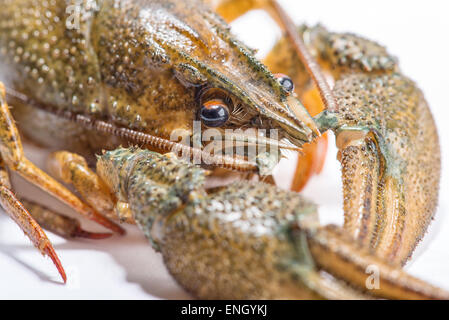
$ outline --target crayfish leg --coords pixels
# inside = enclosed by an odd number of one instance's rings
[[[51,153],[47,161],[48,170],[51,175],[64,183],[73,185],[74,187],[87,203],[110,218],[114,217],[113,211],[114,205],[114,201],[110,192],[101,180],[88,166],[87,162],[82,156],[66,151],[59,151]]]
[[[0,159],[0,203],[5,211],[16,223],[28,237],[36,248],[38,248],[41,253],[50,257],[57,269],[65,284],[67,277],[63,267],[50,241],[44,231],[23,205],[17,198],[11,189],[11,186],[8,173],[2,159]]]
[[[124,229],[106,218],[89,206],[84,203],[71,192],[28,160],[24,154],[20,136],[6,100],[6,95],[4,86],[0,82],[0,154],[7,168],[16,172],[28,181],[67,204],[80,214],[120,234],[124,234]]]
[[[248,0],[244,1],[238,0],[206,0],[206,2],[210,4],[213,9],[219,14],[229,23],[243,15],[247,12],[252,10],[261,9],[269,9],[270,4],[271,0]]]
[[[80,222],[78,220],[56,212],[40,204],[24,199],[20,199],[23,204],[29,211],[35,220],[45,229],[66,238],[85,238],[93,240],[105,239],[112,236],[112,233],[96,233],[87,231],[81,228]]]
[[[114,196],[109,188],[103,180],[94,172],[90,169],[85,158],[77,154],[66,151],[57,151],[49,155],[48,162],[48,169],[51,174],[59,180],[67,184],[72,185],[87,203],[98,211],[104,214],[109,218],[114,220],[118,219],[122,222],[135,223],[129,208],[126,203],[118,201]]]

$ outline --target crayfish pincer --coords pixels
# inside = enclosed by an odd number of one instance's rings
[[[398,267],[391,266],[359,247],[336,226],[322,226],[318,224],[316,206],[296,193],[282,190],[269,184],[240,181],[223,187],[207,189],[207,172],[170,154],[164,155],[136,148],[122,149],[106,152],[97,159],[97,173],[114,193],[119,201],[128,203],[134,219],[155,248],[161,252],[168,270],[185,289],[200,298],[241,299],[262,299],[335,298],[352,299],[375,297],[390,298],[448,298],[449,294],[408,275]],[[379,288],[367,290],[365,269],[370,265],[379,269]]]

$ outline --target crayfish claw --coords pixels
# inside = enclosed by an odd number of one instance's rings
[[[449,293],[414,277],[406,273],[398,266],[387,262],[376,255],[370,253],[367,248],[354,241],[342,228],[332,225],[328,225],[317,229],[312,232],[306,230],[308,246],[314,261],[318,268],[325,271],[340,280],[372,297],[391,299],[432,299],[443,300],[449,299]]]
[[[320,226],[318,218],[316,205],[294,192],[284,190],[262,182],[240,181],[206,190],[206,178],[204,170],[185,161],[146,150],[121,148],[106,153],[97,160],[97,172],[119,199],[128,203],[133,210],[135,220],[155,249],[160,252],[169,271],[182,287],[199,298],[216,299],[350,299],[382,298],[401,299],[449,299],[449,293],[406,274],[399,266],[387,263],[361,243],[353,239],[346,229],[333,226]],[[369,267],[377,268],[379,276],[379,287],[369,287]],[[126,185],[119,181],[130,181]]]
[[[64,285],[67,281],[67,277],[64,269],[53,247],[49,241],[48,240],[45,246],[42,250],[43,254],[49,256],[53,262],[57,269],[64,283]]]
[[[437,132],[432,115],[422,93],[411,80],[399,73],[380,75],[357,74],[346,76],[337,82],[334,91],[341,107],[337,115],[339,123],[335,131],[341,156],[345,204],[345,228],[354,238],[363,242],[374,252],[385,259],[399,265],[404,265],[411,256],[415,248],[423,236],[434,215],[438,197],[438,190],[440,175],[440,152]],[[363,88],[363,94],[358,92],[359,88]]]
[[[112,236],[114,234],[110,233],[99,233],[91,232],[84,230],[79,227],[73,231],[72,236],[75,237],[84,238],[94,240],[100,240],[108,238]]]

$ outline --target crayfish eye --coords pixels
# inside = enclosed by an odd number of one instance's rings
[[[228,107],[223,100],[219,99],[215,99],[204,102],[201,107],[199,116],[204,124],[209,127],[217,127],[221,126],[227,122],[229,118],[229,112]]]
[[[291,78],[283,74],[275,74],[275,78],[278,80],[281,85],[287,92],[291,93],[294,91],[295,87],[294,83],[291,79]]]

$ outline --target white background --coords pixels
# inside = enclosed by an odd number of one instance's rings
[[[393,54],[399,57],[403,72],[419,83],[429,101],[438,125],[443,155],[443,169],[439,208],[436,217],[425,239],[420,245],[411,262],[407,266],[407,270],[412,274],[449,290],[449,220],[447,216],[449,208],[449,172],[446,165],[449,151],[449,126],[446,122],[449,117],[448,85],[447,76],[449,70],[448,17],[449,7],[447,1],[401,1],[319,0],[305,1],[286,0],[280,1],[298,24],[304,22],[311,24],[320,22],[333,31],[349,31],[360,34],[386,45]],[[140,233],[133,227],[128,227],[128,235],[100,241],[87,241],[83,240],[69,241],[48,233],[68,274],[69,280],[67,285],[62,285],[59,276],[50,260],[42,258],[15,224],[5,214],[0,214],[0,298],[45,298],[165,299],[190,298],[171,278],[166,271],[159,254],[154,252]],[[321,176],[314,178],[304,193],[320,205],[320,215],[322,223],[342,223],[343,219],[339,163],[335,160],[336,150],[331,136],[329,153],[325,169]],[[251,47],[260,49],[259,56],[266,54],[280,33],[272,21],[262,12],[253,12],[233,23],[233,31]],[[32,197],[68,214],[68,209],[19,179],[13,179],[19,193]],[[35,147],[27,145],[26,152],[33,160],[42,163],[46,153]],[[288,168],[294,167],[294,163],[284,163],[280,175],[288,177],[291,173]],[[91,230],[102,230],[89,222],[83,220],[83,225]],[[289,184],[284,180],[281,184]]]

